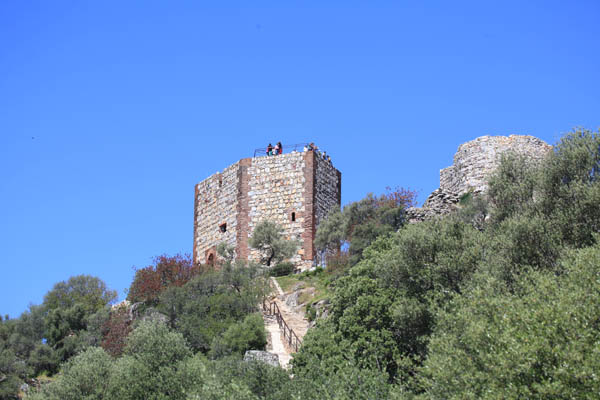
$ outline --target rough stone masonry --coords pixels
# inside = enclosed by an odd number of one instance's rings
[[[453,165],[440,170],[440,187],[430,194],[422,208],[408,208],[408,217],[411,222],[418,222],[434,216],[446,214],[454,210],[461,196],[468,192],[479,193],[486,191],[488,178],[498,167],[502,154],[509,152],[524,155],[533,162],[540,161],[553,147],[533,136],[519,135],[511,135],[509,136],[483,136],[460,145],[454,157]]]
[[[223,241],[234,247],[236,258],[243,260],[258,260],[259,255],[255,250],[250,248],[248,242],[256,225],[263,220],[267,220],[278,223],[282,228],[286,238],[301,241],[301,247],[291,261],[303,270],[312,267],[316,257],[313,242],[318,225],[332,207],[341,205],[341,173],[318,152],[311,150],[300,152],[292,152],[287,154],[249,158],[243,159],[197,184],[195,190],[193,260],[198,263],[212,263],[217,259],[216,246]]]

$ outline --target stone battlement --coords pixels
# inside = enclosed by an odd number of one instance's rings
[[[313,242],[318,224],[332,207],[341,203],[341,173],[318,153],[312,150],[300,152],[294,151],[283,155],[254,157],[243,159],[197,184],[195,190],[193,260],[198,263],[207,263],[216,260],[216,246],[223,241],[235,248],[236,258],[244,260],[258,260],[259,256],[257,252],[249,247],[248,242],[255,226],[264,219],[275,222],[282,226],[286,238],[299,240],[302,244],[297,255],[291,259],[301,268],[306,269],[313,265],[315,257]]]

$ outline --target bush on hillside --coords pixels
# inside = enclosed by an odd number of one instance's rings
[[[222,336],[214,338],[210,353],[211,358],[221,358],[229,355],[236,354],[240,356],[244,354],[247,350],[264,350],[267,344],[266,333],[264,326],[264,322],[261,314],[255,313],[247,316],[241,323],[231,324]]]
[[[122,354],[125,347],[126,341],[127,338],[132,329],[132,321],[129,315],[129,310],[125,307],[119,307],[116,309],[111,311],[109,319],[105,323],[102,328],[104,334],[101,344],[102,348],[109,354],[114,357],[116,357]]]
[[[257,305],[261,303],[266,291],[267,286],[256,268],[238,265],[225,264],[220,271],[208,271],[195,277],[182,287],[173,286],[164,291],[160,296],[157,309],[169,317],[169,325],[178,332],[182,333],[194,351],[208,352],[214,339],[222,334],[233,324],[242,322],[247,315],[257,311]]]
[[[600,381],[596,376],[600,366],[598,322],[600,318],[600,245],[572,253],[564,262],[564,272],[560,277],[541,271],[530,270],[516,278],[513,292],[505,291],[491,276],[483,277],[475,287],[463,296],[454,299],[447,311],[441,312],[431,341],[430,354],[422,370],[428,399],[492,398],[589,398],[590,393],[600,393]]]
[[[109,378],[112,371],[113,361],[109,355],[102,349],[98,347],[91,347],[73,358],[63,365],[62,372],[59,376],[56,381],[46,386],[38,393],[28,397],[34,400],[77,400],[81,399],[98,400],[103,400],[109,383]]]
[[[289,275],[293,273],[295,269],[295,265],[293,263],[289,262],[282,262],[280,263],[279,263],[269,270],[269,275],[272,276],[277,277],[282,276]]]
[[[163,255],[153,259],[154,264],[135,271],[134,279],[129,289],[127,299],[132,303],[143,302],[149,305],[154,305],[157,303],[160,293],[170,286],[182,286],[186,283],[193,277],[201,272],[202,268],[198,265],[194,265],[189,255],[176,255],[171,257]]]

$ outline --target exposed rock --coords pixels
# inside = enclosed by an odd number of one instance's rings
[[[33,389],[31,388],[38,390],[44,385],[46,385],[52,382],[52,380],[48,378],[30,378],[23,382],[20,386],[20,391],[24,393],[27,393]],[[0,382],[2,381],[0,378]]]
[[[266,351],[254,350],[249,350],[245,353],[243,361],[260,361],[275,367],[279,367],[279,359],[278,355]]]
[[[142,322],[143,321],[156,321],[166,323],[168,322],[168,317],[164,314],[163,314],[152,308],[148,308],[141,317]]]
[[[533,162],[539,162],[551,151],[552,147],[540,139],[530,136],[516,135],[508,136],[483,136],[460,145],[454,157],[453,165],[440,170],[440,187],[431,193],[421,208],[410,207],[407,211],[408,222],[419,222],[433,217],[447,214],[455,210],[458,206],[459,201],[462,196],[468,193],[478,194],[487,191],[489,177],[497,168],[501,159],[501,155],[508,152],[524,155]]]
[[[116,310],[122,308],[124,308],[130,310],[131,308],[131,303],[127,300],[125,299],[118,303],[114,304],[111,306],[111,310]]]
[[[287,296],[287,297],[285,301],[285,304],[291,307],[295,307],[298,306],[298,300],[300,293],[300,291],[296,291]]]
[[[314,320],[311,321],[309,326],[312,327],[316,325],[317,320],[327,318],[329,314],[330,304],[330,300],[328,299],[324,299],[317,302],[311,306],[315,311],[315,316]]]
[[[302,282],[295,283],[291,290],[293,292],[303,288],[306,285]]]
[[[144,302],[137,302],[133,304],[132,304],[129,309],[130,318],[131,320],[140,318],[140,309],[143,309]]]

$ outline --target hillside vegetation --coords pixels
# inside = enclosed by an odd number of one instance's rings
[[[309,330],[289,372],[257,362],[241,362],[244,350],[265,348],[264,328],[257,307],[266,289],[263,269],[227,263],[218,271],[208,270],[181,257],[160,257],[154,265],[138,271],[129,293],[139,316],[132,319],[124,312],[107,306],[114,296],[97,278],[77,277],[54,287],[40,306],[34,306],[20,317],[0,323],[0,398],[15,398],[21,381],[41,373],[54,376],[53,381],[27,397],[34,399],[476,399],[591,399],[600,397],[600,139],[600,132],[577,130],[564,136],[545,160],[535,165],[516,155],[505,155],[484,196],[464,196],[457,213],[418,224],[405,224],[405,210],[415,196],[403,190],[364,199],[333,212],[317,231],[316,247],[330,251],[327,269],[310,274],[278,277],[282,285],[313,284],[321,297],[329,297],[328,314]]]

